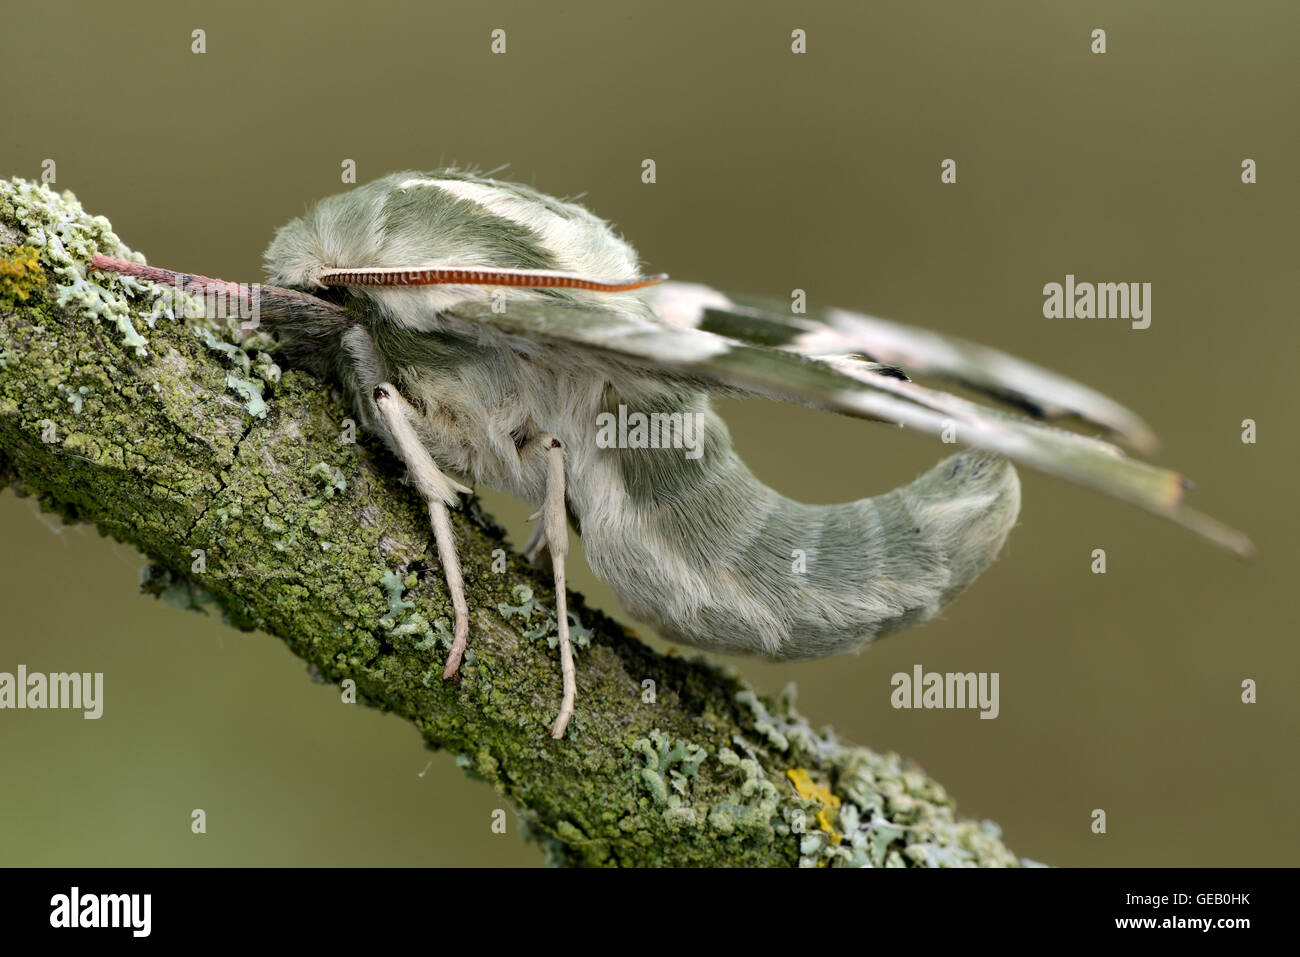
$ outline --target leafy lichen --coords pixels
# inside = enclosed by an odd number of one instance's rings
[[[0,257],[0,307],[24,303],[33,292],[50,285],[57,306],[68,308],[84,318],[111,321],[138,356],[148,355],[148,339],[137,330],[136,318],[152,329],[159,318],[179,321],[215,351],[223,353],[241,374],[227,376],[227,385],[244,400],[251,415],[265,415],[264,390],[279,380],[281,371],[269,353],[275,348],[271,335],[233,313],[212,317],[205,308],[203,300],[184,291],[116,274],[90,271],[87,263],[97,253],[144,264],[145,258],[122,243],[103,216],[88,217],[72,192],[57,193],[47,187],[16,178],[0,182],[0,217],[17,227],[27,238],[25,243],[7,249]]]
[[[39,251],[37,256],[54,291],[56,304],[88,317],[108,319],[116,324],[128,345],[143,355],[148,341],[137,332],[133,323],[128,294],[146,292],[143,285],[131,278],[113,275],[88,278],[84,266],[94,254],[104,254],[143,263],[143,257],[126,247],[113,232],[107,219],[101,216],[89,217],[71,192],[56,193],[46,186],[15,178],[0,183],[0,213],[24,233],[26,247]],[[25,290],[30,293],[32,284],[29,278]]]
[[[332,497],[337,493],[346,491],[347,485],[346,479],[341,470],[324,462],[319,462],[311,467],[310,474],[317,479],[324,487],[326,498]]]
[[[1005,849],[994,824],[957,820],[951,800],[939,784],[894,754],[881,754],[841,744],[829,730],[816,733],[794,709],[795,691],[791,684],[771,708],[746,688],[736,698],[750,713],[755,729],[766,741],[765,749],[792,757],[813,756],[826,783],[815,783],[804,767],[789,768],[787,775],[798,800],[812,803],[817,830],[808,829],[799,842],[802,866],[901,866],[909,863],[924,866],[1014,866],[1022,863]]]
[[[507,620],[517,617],[524,622],[530,622],[535,612],[540,612],[541,617],[522,631],[525,638],[536,639],[545,637],[549,648],[553,650],[558,646],[558,625],[555,613],[537,601],[530,587],[523,585],[517,585],[512,588],[512,596],[519,604],[515,606],[503,601],[497,604],[498,613]],[[568,614],[571,641],[575,654],[591,644],[592,631],[584,626],[576,614],[570,610]]]

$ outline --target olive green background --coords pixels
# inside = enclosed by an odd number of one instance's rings
[[[341,186],[340,163],[354,159],[362,182],[398,169],[469,163],[583,201],[637,244],[649,268],[738,290],[853,307],[998,345],[1087,382],[1145,414],[1165,442],[1157,457],[1197,480],[1191,503],[1252,534],[1260,557],[1245,563],[1133,508],[1022,470],[1023,517],[1000,561],[939,620],[852,656],[801,665],[737,664],[765,692],[796,680],[803,711],[851,739],[914,758],[948,787],[965,815],[997,819],[1017,853],[1059,865],[1288,864],[1297,854],[1296,552],[1295,295],[1300,14],[1292,3],[688,3],[352,4],[303,2],[26,5],[6,15],[0,46],[0,175],[39,176],[44,158],[57,161],[57,180],[155,263],[251,282],[274,228]],[[0,711],[0,864],[538,865],[537,849],[489,828],[500,799],[394,717],[342,704],[272,637],[236,632],[136,594],[141,556],[85,527],[60,527],[31,501],[0,494],[0,669],[104,671],[105,717],[93,722],[69,712]],[[764,403],[725,403],[736,442],[758,475],[789,495],[819,503],[864,497],[909,480],[949,450],[915,433]],[[1000,672],[1001,717],[891,709],[889,677],[920,662],[927,670]],[[1042,318],[1042,286],[1071,272],[1082,280],[1152,282],[1153,324]],[[616,604],[577,556],[570,580],[601,606]],[[522,540],[525,509],[492,494],[487,503]],[[939,184],[940,161],[958,160],[958,184]],[[190,809],[206,809],[208,834],[190,834]],[[491,29],[507,30],[508,53],[489,54]],[[1090,573],[1091,549],[1106,548],[1109,573]],[[1259,184],[1240,183],[1244,157],[1258,161]],[[1259,703],[1239,702],[1244,678],[1259,681]],[[789,52],[793,28],[808,30],[808,53]],[[1090,833],[1092,809],[1107,810],[1108,834]],[[1258,445],[1242,444],[1240,423],[1258,420]],[[1108,53],[1089,53],[1095,27],[1107,30]],[[641,183],[642,159],[657,160],[658,183]],[[206,30],[207,53],[190,53],[193,29]]]

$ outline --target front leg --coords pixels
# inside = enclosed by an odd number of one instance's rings
[[[415,485],[426,501],[439,557],[454,610],[453,642],[444,673],[444,678],[456,677],[467,644],[468,630],[468,607],[464,592],[464,584],[447,505],[458,505],[457,493],[472,491],[455,482],[441,472],[414,430],[412,420],[418,413],[390,383],[381,383],[372,390],[372,397],[381,419],[391,435]]]
[[[385,381],[387,369],[368,331],[359,325],[351,328],[344,335],[343,343],[352,365],[355,391],[360,402],[370,399],[394,449],[407,467],[413,483],[426,501],[437,550],[454,611],[453,643],[444,672],[444,678],[456,677],[467,644],[468,632],[468,607],[464,592],[464,584],[448,510],[459,504],[457,493],[471,491],[442,473],[415,431],[414,424],[420,415],[391,383]]]

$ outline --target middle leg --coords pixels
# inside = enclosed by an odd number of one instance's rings
[[[563,686],[561,709],[551,732],[552,738],[561,739],[573,714],[576,696],[576,680],[568,622],[565,562],[568,551],[568,541],[563,442],[558,437],[542,433],[529,440],[520,454],[540,454],[545,457],[546,476],[544,496],[541,508],[530,519],[540,520],[527,548],[530,558],[536,558],[548,551],[551,559],[556,600],[556,613]]]

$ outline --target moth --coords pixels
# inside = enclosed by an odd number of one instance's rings
[[[260,318],[274,329],[289,360],[341,385],[362,426],[379,434],[405,465],[426,506],[456,620],[444,677],[456,677],[469,637],[469,615],[449,512],[467,489],[457,477],[503,490],[534,505],[538,522],[525,553],[552,566],[556,595],[563,698],[550,733],[560,739],[574,713],[576,684],[566,603],[565,570],[570,522],[581,537],[591,570],[612,587],[626,611],[675,641],[706,649],[792,660],[834,655],[932,617],[994,560],[1018,516],[1021,490],[1012,460],[1142,506],[1243,555],[1252,549],[1245,536],[1181,505],[1185,483],[1176,473],[1128,457],[1112,440],[1148,451],[1153,433],[1134,412],[1084,386],[993,349],[842,309],[793,311],[640,271],[636,252],[609,225],[575,203],[468,171],[399,172],[327,199],[279,230],[264,255],[270,285],[253,286]],[[830,506],[802,505],[761,484],[736,455],[723,420],[709,406],[714,394],[773,399],[920,430],[964,447],[909,484],[874,498]],[[97,256],[94,268],[239,295],[246,287]],[[659,441],[607,441],[611,421],[629,421],[657,423]],[[1005,410],[916,382],[914,376],[956,386],[1011,407]],[[1101,431],[1103,440],[1048,424],[1069,418]]]

